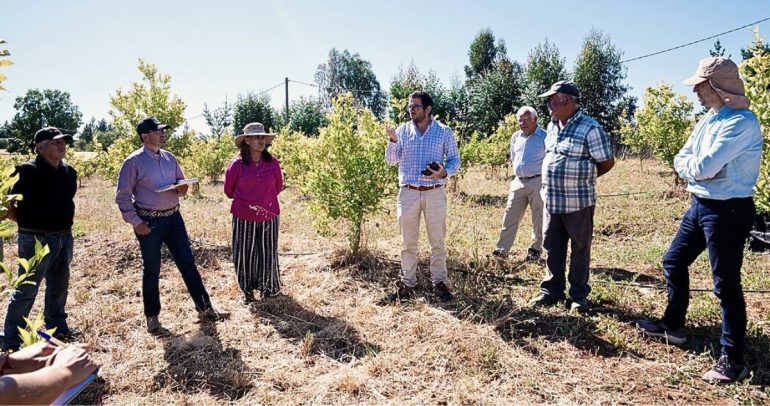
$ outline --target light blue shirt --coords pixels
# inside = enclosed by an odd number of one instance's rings
[[[460,169],[460,159],[459,150],[452,131],[449,127],[432,120],[424,134],[421,134],[413,122],[403,123],[396,131],[399,140],[395,143],[389,141],[385,152],[386,160],[389,165],[399,165],[399,185],[430,186],[446,183],[446,179],[429,179],[420,173],[431,162],[439,162],[444,166],[448,176],[454,176]]]
[[[696,125],[685,145],[674,159],[674,168],[681,178],[688,182],[687,190],[699,197],[718,200],[753,196],[753,189],[758,178],[763,139],[758,121],[753,113],[747,109],[734,110],[725,105],[716,113],[710,111]]]
[[[543,160],[545,156],[545,143],[546,132],[538,126],[530,136],[520,130],[514,133],[511,138],[510,147],[510,155],[512,163],[513,171],[516,177],[530,177],[541,174]]]

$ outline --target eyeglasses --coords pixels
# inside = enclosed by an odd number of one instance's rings
[[[414,110],[423,108],[423,105],[419,104],[411,104],[407,106],[408,111],[409,110]]]

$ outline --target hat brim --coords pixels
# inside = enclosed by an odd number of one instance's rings
[[[34,143],[36,144],[49,140],[53,140],[64,139],[66,143],[70,143],[74,142],[74,137],[70,134],[59,134],[49,139],[39,141]]]
[[[273,133],[260,133],[258,134],[241,134],[235,137],[234,141],[236,145],[236,146],[240,147],[242,144],[243,140],[247,137],[265,137],[269,138],[267,142],[270,142],[275,138],[277,134]]]
[[[546,91],[546,92],[539,95],[537,96],[543,98],[545,97],[548,97],[557,93],[559,92],[555,90],[550,89],[552,90]]]
[[[708,80],[708,78],[696,75],[694,75],[682,81],[682,84],[693,86]]]

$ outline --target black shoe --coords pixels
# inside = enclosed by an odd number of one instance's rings
[[[545,293],[542,293],[528,302],[531,307],[548,307],[553,306],[558,304],[562,299],[557,297],[552,296]]]
[[[79,329],[70,327],[66,330],[59,331],[59,328],[53,333],[53,337],[54,337],[62,341],[68,342],[72,342],[77,341],[82,338],[82,333]]]
[[[439,282],[433,286],[434,292],[438,297],[441,302],[449,302],[453,300],[453,296],[444,282]]]
[[[380,303],[387,304],[413,299],[415,295],[414,289],[405,285],[401,280],[395,283],[397,289],[392,293],[386,296]]]
[[[645,334],[651,336],[664,338],[669,344],[684,344],[686,341],[686,334],[683,329],[671,330],[666,325],[659,321],[654,321],[641,319],[636,322],[637,327]]]
[[[740,381],[746,378],[749,374],[748,368],[743,364],[737,363],[729,359],[729,356],[723,354],[712,369],[703,375],[702,379],[708,382],[719,383],[732,383]]]
[[[496,248],[491,254],[492,256],[503,259],[507,258],[507,254],[508,255],[506,251],[499,248]]]
[[[576,299],[578,300],[573,299],[570,304],[570,312],[584,314],[582,313],[586,313],[589,309],[589,304],[587,300],[585,299]]]
[[[535,262],[539,260],[541,256],[541,251],[531,248],[529,248],[528,251],[527,255],[525,259],[526,261]]]

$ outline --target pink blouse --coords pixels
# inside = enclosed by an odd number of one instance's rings
[[[231,213],[239,218],[251,221],[267,221],[279,215],[280,211],[278,195],[283,190],[283,175],[278,161],[275,157],[269,162],[261,161],[258,167],[254,161],[248,166],[243,164],[242,160],[239,156],[228,165],[225,175],[224,193],[233,200],[231,207]]]

